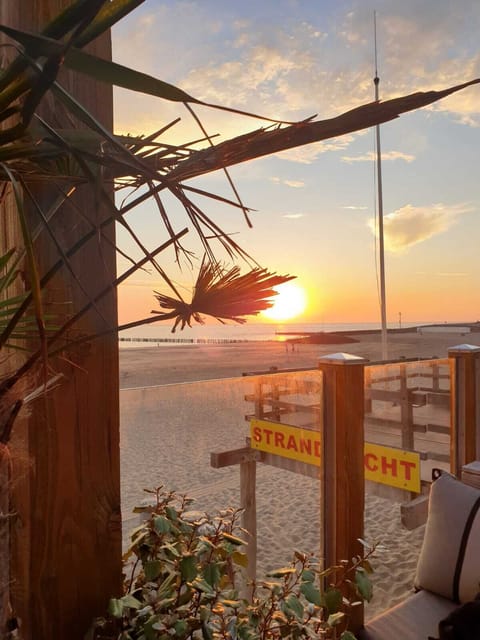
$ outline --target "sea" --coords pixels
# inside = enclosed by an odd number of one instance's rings
[[[283,341],[297,334],[320,332],[380,330],[380,323],[371,322],[357,323],[285,323],[281,324],[248,322],[242,325],[231,323],[224,325],[220,323],[216,324],[211,323],[203,325],[195,324],[191,328],[187,327],[182,331],[178,327],[175,333],[171,333],[172,325],[171,321],[169,324],[147,325],[126,330],[119,333],[119,348],[132,348],[158,346],[168,346],[174,344],[190,345],[199,344],[221,344],[258,341]],[[421,321],[409,323],[401,323],[404,328],[426,324],[428,323]],[[388,328],[399,328],[398,323],[394,325]],[[283,334],[288,331],[288,335]]]

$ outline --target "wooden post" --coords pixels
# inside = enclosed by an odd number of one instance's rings
[[[475,345],[463,344],[448,349],[448,354],[450,363],[451,383],[451,472],[460,478],[463,466],[480,458],[480,347]]]
[[[65,360],[49,363],[65,376],[63,384],[47,398],[39,400],[15,427],[12,440],[13,486],[14,509],[19,515],[12,527],[12,605],[19,620],[22,640],[79,640],[84,637],[94,617],[105,613],[109,597],[121,594],[121,533],[118,393],[118,348],[116,334],[83,346],[82,350],[66,352]],[[99,233],[71,261],[86,294],[66,270],[53,280],[43,295],[47,310],[55,312],[58,324],[85,304],[86,296],[92,298],[115,279],[115,250]],[[0,3],[1,23],[36,33],[65,7],[71,5],[71,0],[18,0]],[[111,131],[113,125],[112,90],[106,85],[99,85],[83,76],[63,70],[59,79],[61,84]],[[64,248],[70,247],[85,230],[85,223],[74,207],[67,205],[51,221],[51,227]],[[114,292],[97,306],[102,316],[93,310],[76,330],[85,335],[116,326],[116,296]],[[74,201],[94,226],[98,226],[107,213],[99,207],[91,188],[79,189]],[[58,258],[58,251],[48,237],[39,237],[35,249],[41,274]],[[52,104],[50,95],[42,100],[41,114],[47,121],[72,126],[62,107]],[[47,210],[59,193],[44,183],[41,187],[32,186],[37,201]],[[89,47],[89,51],[107,59],[111,57],[110,36],[106,34]],[[35,210],[33,206],[28,213],[33,224],[37,224]],[[106,233],[114,242],[114,228],[111,224]]]
[[[433,362],[432,365],[432,391],[436,392],[440,391],[440,367],[437,363]]]
[[[252,580],[256,579],[257,537],[256,502],[256,463],[262,459],[262,452],[256,450],[251,448],[248,441],[247,446],[243,448],[222,452],[212,452],[210,455],[210,463],[213,468],[221,468],[238,464],[240,465],[240,505],[243,510],[242,519],[242,527],[248,531],[250,535],[244,538],[247,544],[246,548],[246,552],[248,560],[247,575],[248,579]],[[251,592],[244,588],[244,595],[249,597]]]
[[[364,383],[366,391],[372,389],[372,370],[370,366],[366,366],[364,370],[364,377],[365,381]],[[372,413],[372,401],[371,397],[365,397],[365,413]]]
[[[363,554],[363,548],[357,539],[363,537],[365,488],[364,483],[364,365],[366,361],[362,358],[344,353],[339,353],[320,358],[319,367],[323,374],[324,402],[324,433],[322,488],[323,502],[322,506],[324,560],[325,568],[332,565],[343,559],[351,560],[352,557]],[[363,607],[359,607],[354,610],[351,629],[355,634],[363,625]]]
[[[256,461],[253,459],[240,463],[240,505],[243,510],[242,519],[242,526],[249,534],[247,541],[247,556],[248,560],[247,573],[248,580],[256,580],[257,546],[257,528],[256,505]]]
[[[413,407],[408,388],[407,364],[400,364],[400,396],[401,426],[401,445],[402,449],[410,451],[414,450],[413,412]]]

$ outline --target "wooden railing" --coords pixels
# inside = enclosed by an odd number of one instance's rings
[[[480,457],[480,348],[466,345],[450,350],[448,359],[431,361],[422,365],[423,371],[410,373],[407,361],[399,361],[399,375],[375,376],[373,367],[368,367],[363,359],[337,354],[320,360],[323,392],[316,401],[306,404],[287,397],[293,389],[283,381],[277,385],[277,376],[267,378],[278,371],[272,370],[263,372],[256,385],[254,393],[245,398],[255,406],[252,416],[274,422],[292,420],[299,413],[308,415],[308,425],[322,430],[322,467],[310,469],[308,464],[301,470],[298,462],[282,459],[267,453],[254,451],[248,442],[244,449],[212,455],[212,465],[216,467],[239,463],[241,467],[241,498],[245,513],[244,525],[254,533],[256,529],[255,498],[256,463],[270,464],[321,478],[321,502],[323,529],[322,556],[327,566],[343,558],[350,558],[362,552],[357,538],[363,538],[364,504],[364,413],[367,409],[366,425],[376,424],[372,403],[385,400],[400,408],[400,419],[383,419],[382,423],[399,431],[401,449],[415,449],[415,433],[451,433],[451,455],[422,451],[423,459],[432,458],[441,462],[450,461],[451,470],[458,475],[463,465]],[[450,411],[449,424],[432,422],[422,423],[414,421],[414,409],[428,405]],[[363,624],[363,610],[359,606],[351,629],[358,630]],[[378,389],[380,384],[392,383],[392,389]],[[255,559],[253,555],[250,576],[254,577]],[[310,393],[318,393],[314,384]]]

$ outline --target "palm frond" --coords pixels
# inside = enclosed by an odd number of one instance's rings
[[[156,292],[155,296],[162,311],[155,310],[151,312],[159,315],[160,319],[175,318],[173,333],[180,324],[180,330],[184,329],[186,325],[191,326],[192,320],[203,325],[202,314],[213,317],[223,324],[227,321],[231,321],[241,324],[246,322],[245,316],[257,315],[262,311],[271,307],[273,303],[272,299],[277,293],[273,287],[291,280],[296,276],[282,276],[270,273],[266,269],[256,268],[242,275],[238,266],[227,270],[217,263],[204,261],[200,267],[191,302],[187,303],[181,300]]]

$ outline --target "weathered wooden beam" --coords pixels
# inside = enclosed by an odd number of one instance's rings
[[[247,532],[246,536],[247,550],[246,550],[248,562],[247,569],[247,576],[250,582],[256,579],[257,565],[257,525],[256,502],[256,467],[257,463],[254,458],[240,463],[240,505],[242,509],[242,528]]]
[[[343,559],[349,560],[355,556],[363,554],[363,548],[358,539],[363,538],[365,489],[364,474],[364,359],[344,354],[335,354],[321,358],[319,365],[324,381],[324,417],[323,432],[324,436],[322,485],[323,503],[320,507],[322,511],[324,542],[324,562],[327,567]],[[351,625],[352,632],[357,632],[363,625],[363,607],[360,606],[354,610]]]
[[[451,368],[451,472],[459,478],[463,466],[480,458],[480,347],[475,345],[463,344],[451,348],[448,352]]]
[[[84,346],[81,350],[67,350],[63,359],[50,364],[64,375],[64,383],[46,398],[34,402],[29,415],[24,415],[15,427],[12,441],[13,505],[19,516],[12,525],[12,604],[21,624],[23,640],[81,640],[95,617],[104,613],[110,597],[122,592],[118,385],[118,344],[114,334]],[[115,280],[114,224],[109,224],[71,259],[71,265],[80,278],[84,292],[66,269],[58,273],[43,292],[45,307],[59,325]],[[82,187],[72,198],[72,205],[65,205],[48,224],[64,248],[68,248],[87,230],[96,229],[109,214],[98,203],[91,187]],[[71,0],[18,0],[0,3],[0,22],[37,33],[64,8],[71,5]],[[59,82],[109,130],[113,127],[112,89],[106,85],[97,84],[83,76],[62,70]],[[115,289],[76,327],[77,334],[88,335],[117,326]],[[58,260],[58,250],[45,232],[35,241],[35,249],[40,276]],[[41,102],[40,115],[55,126],[70,121],[63,107],[52,102],[50,94]],[[57,188],[44,184],[31,186],[35,199],[45,212],[58,197]],[[110,36],[108,32],[89,47],[90,52],[108,59],[111,55]],[[26,200],[28,222],[33,229],[40,223],[35,207]]]
[[[223,452],[211,452],[210,457],[210,463],[213,468],[221,468],[254,461],[262,461],[263,452],[250,448],[250,446],[240,448]]]

